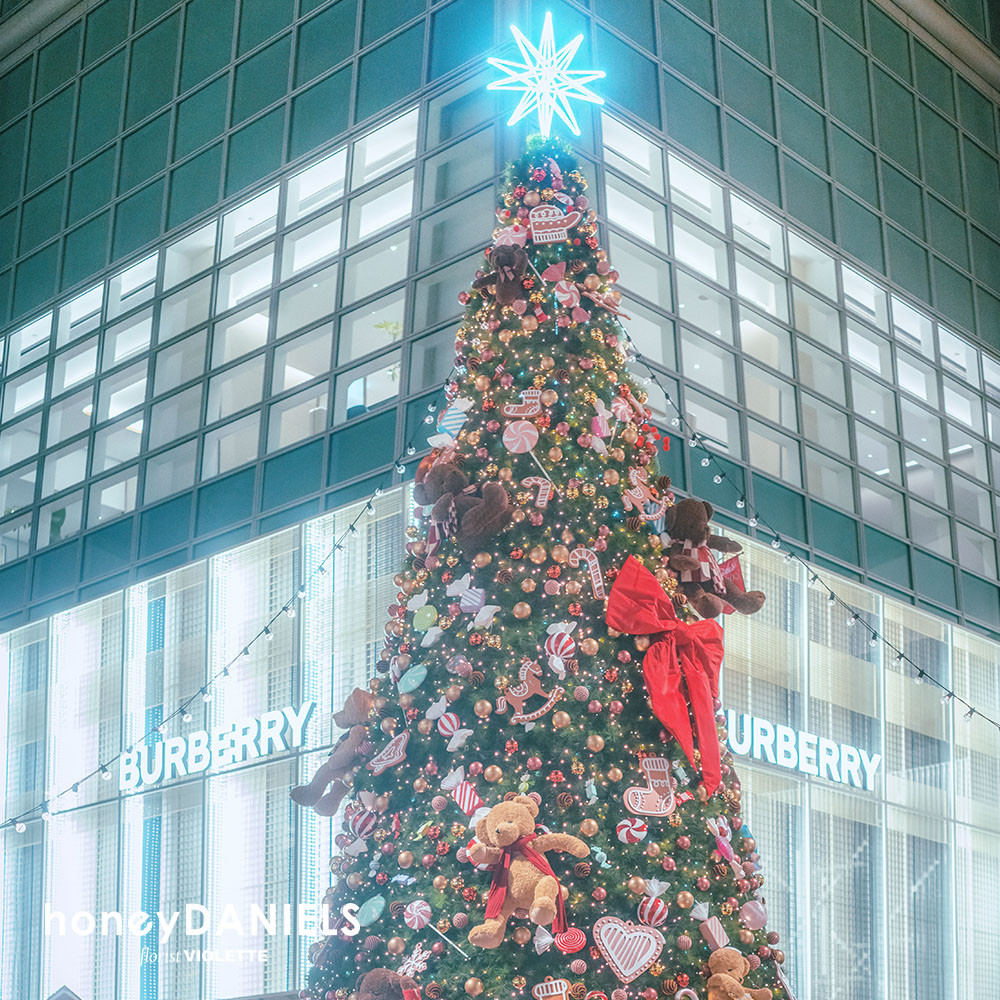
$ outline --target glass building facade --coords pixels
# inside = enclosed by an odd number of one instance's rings
[[[984,891],[999,875],[990,820],[1000,751],[989,727],[965,723],[831,611],[747,518],[743,497],[894,642],[987,712],[997,712],[1000,623],[1000,65],[995,4],[964,0],[412,0],[108,0],[87,4],[0,2],[0,647],[9,696],[0,706],[5,815],[13,815],[126,745],[199,687],[277,607],[385,474],[405,485],[426,448],[427,414],[450,370],[459,303],[491,232],[497,179],[527,133],[504,127],[510,104],[486,90],[485,56],[511,54],[510,21],[535,36],[550,9],[559,39],[583,32],[580,60],[604,68],[604,108],[584,111],[577,145],[638,349],[727,473],[720,485],[700,463],[662,393],[649,400],[672,449],[660,460],[678,490],[710,499],[724,528],[750,539],[750,571],[773,596],[761,616],[728,622],[727,704],[735,710],[883,755],[875,789],[860,790],[748,758],[742,767],[799,998],[966,997],[990,988],[996,923]],[[92,782],[50,821],[4,834],[0,996],[44,1000],[65,981],[85,1000],[227,998],[279,993],[299,981],[308,942],[291,936],[258,969],[141,963],[114,939],[52,943],[26,914],[54,908],[143,909],[189,898],[312,901],[324,890],[315,859],[329,856],[330,826],[289,807],[286,790],[312,771],[333,737],[329,709],[369,673],[401,550],[401,488],[385,496],[297,619],[239,668],[244,679],[206,705],[189,730],[311,699],[320,704],[305,750],[124,796],[115,783]],[[949,39],[937,38],[904,12],[921,6],[954,16]],[[969,37],[995,64],[963,59],[953,37]]]

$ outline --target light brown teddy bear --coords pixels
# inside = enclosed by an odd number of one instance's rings
[[[711,975],[707,983],[707,1000],[772,1000],[772,992],[770,988],[751,989],[743,985],[742,980],[750,970],[750,963],[740,952],[732,948],[720,948],[711,953],[708,963]]]
[[[491,913],[491,903],[487,904],[487,920],[469,930],[468,940],[474,945],[487,949],[497,948],[503,941],[508,920],[516,910],[525,910],[533,923],[540,925],[552,924],[561,906],[561,887],[544,857],[545,852],[554,850],[567,852],[578,858],[587,857],[590,848],[576,836],[560,833],[533,834],[539,807],[532,797],[519,795],[492,807],[476,827],[477,842],[468,850],[472,863],[494,866],[495,872],[490,895],[503,901],[496,913]]]
[[[383,968],[375,968],[362,976],[356,988],[355,994],[358,1000],[418,1000],[420,993],[415,980],[408,976],[402,976],[395,971]]]

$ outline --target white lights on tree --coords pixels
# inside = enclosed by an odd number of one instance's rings
[[[605,76],[602,70],[569,70],[570,65],[583,39],[582,33],[559,49],[555,46],[551,13],[546,13],[539,47],[535,47],[515,25],[511,29],[525,62],[519,63],[490,57],[487,62],[508,76],[488,85],[489,90],[523,91],[523,95],[507,123],[510,127],[537,109],[540,133],[549,136],[554,114],[558,116],[576,136],[581,133],[569,101],[573,98],[600,105],[604,103],[602,98],[593,93],[586,85]]]

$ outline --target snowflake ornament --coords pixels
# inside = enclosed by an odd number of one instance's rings
[[[427,961],[431,955],[431,951],[425,950],[418,944],[414,948],[411,954],[405,958],[398,968],[398,973],[402,976],[406,976],[413,977],[427,969]]]

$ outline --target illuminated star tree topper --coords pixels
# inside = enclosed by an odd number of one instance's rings
[[[511,30],[524,59],[523,64],[495,58],[488,58],[488,63],[508,75],[488,85],[489,90],[523,91],[523,95],[507,123],[513,125],[537,109],[540,132],[547,137],[550,133],[554,113],[559,116],[575,136],[581,133],[569,101],[573,98],[600,105],[604,103],[602,98],[593,93],[586,85],[605,76],[602,70],[570,70],[569,67],[583,39],[583,34],[578,35],[560,49],[556,51],[551,13],[546,13],[539,47],[535,47],[516,26],[512,25]]]

